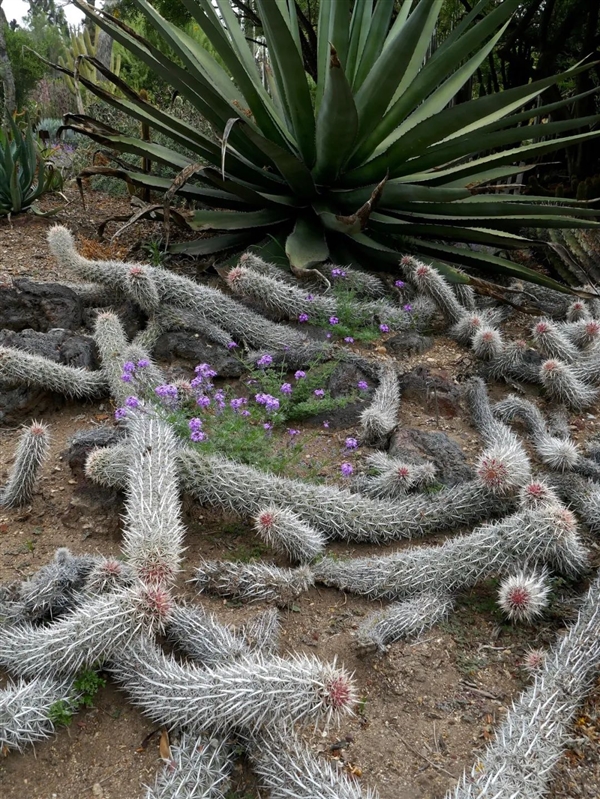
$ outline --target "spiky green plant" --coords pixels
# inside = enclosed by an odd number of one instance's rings
[[[33,202],[55,186],[56,174],[52,165],[43,158],[37,145],[30,124],[23,133],[11,117],[0,130],[0,217],[28,210]]]
[[[546,103],[538,99],[547,88],[588,68],[581,63],[560,74],[519,87],[452,105],[453,98],[495,48],[520,0],[480,0],[432,53],[430,46],[444,0],[404,0],[397,14],[394,0],[339,0],[319,4],[316,83],[305,73],[295,3],[288,0],[255,0],[267,48],[259,65],[229,0],[180,0],[209,40],[221,63],[184,31],[163,18],[147,0],[133,2],[166,45],[163,52],[114,16],[97,12],[82,0],[74,4],[183,96],[208,120],[216,135],[210,138],[141,98],[108,70],[94,64],[120,90],[118,95],[80,76],[81,83],[101,98],[173,140],[173,148],[125,136],[87,116],[66,115],[68,126],[115,150],[181,171],[171,191],[203,205],[192,216],[190,228],[215,235],[171,247],[172,251],[203,255],[239,250],[266,240],[272,252],[284,253],[294,270],[313,267],[330,259],[374,268],[398,264],[399,254],[411,252],[427,259],[459,283],[470,279],[447,265],[455,263],[558,286],[547,278],[490,252],[525,246],[521,228],[591,227],[598,212],[581,201],[503,193],[491,184],[525,171],[522,162],[600,134],[576,132],[599,121],[599,116],[550,122],[552,114],[578,98]],[[121,163],[119,168],[95,167],[83,172],[109,174],[158,192],[167,192],[173,181]]]

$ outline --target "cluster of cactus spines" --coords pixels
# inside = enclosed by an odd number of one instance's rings
[[[377,299],[386,295],[386,288],[381,279],[370,273],[362,271],[354,267],[331,264],[323,264],[319,266],[319,271],[331,280],[335,280],[339,279],[343,285],[354,291],[357,296],[362,296]],[[334,270],[342,270],[340,275],[340,271],[334,272]]]
[[[343,771],[341,764],[336,767],[332,762],[314,755],[304,743],[287,729],[277,736],[275,731],[266,731],[248,743],[247,750],[254,770],[259,780],[261,788],[267,789],[270,799],[341,799],[377,799],[377,794],[368,788],[363,790],[357,780]]]
[[[548,319],[541,319],[532,327],[532,338],[540,353],[547,359],[555,359],[560,360],[566,363],[571,363],[579,357],[580,353],[577,347],[572,342],[552,320]]]
[[[45,738],[53,732],[52,712],[58,703],[67,710],[75,707],[76,693],[73,689],[73,679],[56,679],[43,675],[27,682],[21,679],[8,685],[0,691],[0,751],[4,753],[12,749],[21,751],[28,746]]]
[[[455,790],[448,793],[447,799],[479,799],[486,797],[497,799],[510,799],[524,797],[528,799],[543,799],[547,794],[552,772],[569,740],[569,730],[579,706],[593,686],[600,663],[600,580],[595,578],[580,608],[578,618],[548,653],[534,675],[534,682],[513,705],[497,732],[495,738],[477,760],[469,775],[465,775]]]
[[[23,384],[79,399],[94,399],[105,396],[108,392],[108,387],[103,374],[99,371],[91,371],[54,362],[41,356],[30,354],[15,348],[0,346],[0,381],[8,385]]]
[[[183,733],[178,743],[170,745],[170,755],[153,786],[148,788],[145,799],[225,799],[229,795],[230,776],[233,752],[231,745],[225,742]]]
[[[557,359],[551,359],[544,362],[540,368],[540,380],[548,395],[552,398],[565,404],[575,410],[581,410],[595,403],[599,395],[597,390],[579,378],[571,366]]]
[[[322,532],[311,526],[291,510],[273,505],[269,505],[260,510],[254,519],[254,528],[263,541],[276,551],[287,556],[291,561],[303,563],[309,562],[322,553],[325,547],[325,538]]]
[[[155,387],[165,382],[162,372],[150,359],[148,351],[141,347],[128,343],[122,323],[116,314],[109,312],[103,312],[96,317],[94,335],[102,363],[102,372],[109,387],[111,395],[118,404],[122,405],[128,396],[134,394],[139,397],[153,396]],[[129,374],[129,381],[123,381],[125,363],[130,362],[135,365],[142,360],[148,364],[142,368],[136,368],[134,372]]]
[[[571,323],[583,321],[591,319],[591,313],[585,301],[581,300],[575,300],[568,306],[565,316],[567,321]]]
[[[543,480],[535,479],[523,487],[519,493],[519,505],[522,510],[533,510],[550,505],[561,506],[561,499],[554,489]]]
[[[572,365],[573,372],[578,379],[595,386],[600,386],[600,347],[594,347],[588,353],[584,353],[580,359],[576,363]]]
[[[583,350],[591,350],[597,345],[600,338],[600,320],[596,319],[584,319],[580,321],[566,324],[562,329],[565,336],[577,347]]]
[[[519,571],[503,578],[498,590],[498,605],[511,621],[521,621],[530,622],[543,613],[548,604],[548,596],[550,590],[546,573]]]
[[[403,497],[412,489],[425,487],[435,482],[436,476],[436,467],[430,462],[419,464],[407,463],[400,459],[391,457],[379,451],[374,453],[367,458],[367,465],[377,473],[365,479],[361,485],[360,490],[372,498],[381,499],[398,499]]]
[[[239,632],[247,644],[251,651],[259,651],[265,654],[276,653],[279,647],[279,639],[281,630],[281,626],[279,614],[276,608],[269,608],[264,611],[256,615],[241,626]]]
[[[152,278],[157,290],[160,302],[191,312],[217,325],[229,330],[236,342],[269,350],[282,350],[287,346],[301,345],[305,339],[300,333],[278,324],[273,323],[216,289],[202,285],[166,270],[144,265],[145,272]],[[114,261],[91,261],[77,254],[71,233],[64,227],[56,226],[49,231],[48,238],[50,248],[60,265],[69,267],[85,280],[90,280],[110,286],[128,295],[128,277],[131,266],[140,266]]]
[[[163,331],[185,329],[200,333],[209,340],[226,347],[232,342],[232,335],[228,330],[208,320],[202,315],[184,310],[171,305],[164,305],[159,308],[152,318],[155,323],[161,327]]]
[[[487,446],[508,445],[519,446],[519,442],[513,432],[501,421],[495,418],[491,408],[486,383],[479,377],[472,377],[463,386],[463,396],[469,409],[474,424]]]
[[[400,639],[419,636],[427,629],[446,618],[454,606],[454,599],[449,595],[424,592],[400,602],[394,603],[370,615],[360,626],[356,635],[356,645],[361,652],[377,651],[385,651],[388,645]]]
[[[168,620],[167,629],[168,640],[193,659],[206,665],[229,661],[249,652],[249,647],[242,636],[238,634],[230,627],[221,623],[212,615],[208,613],[200,606],[191,606],[178,603],[174,603]]]
[[[231,662],[209,667],[178,663],[172,656],[166,656],[147,636],[139,636],[131,645],[115,654],[110,670],[128,692],[133,701],[158,723],[185,728],[189,731],[210,730],[214,733],[236,730],[252,733],[275,723],[294,724],[303,720],[327,723],[351,711],[356,699],[352,680],[345,670],[311,657],[297,655],[286,659],[274,656],[265,657],[256,652]]]
[[[202,504],[218,506],[243,516],[257,514],[266,503],[286,506],[330,538],[378,543],[426,535],[435,531],[474,524],[491,515],[510,511],[514,506],[514,496],[529,477],[528,462],[519,446],[502,451],[493,448],[481,457],[480,472],[474,480],[428,495],[412,495],[397,501],[372,499],[343,489],[275,476],[217,455],[206,455],[183,447],[178,457],[181,486]],[[86,474],[93,481],[112,488],[125,488],[130,454],[125,443],[92,451],[86,462]]]
[[[119,589],[133,586],[137,579],[135,571],[130,564],[113,557],[100,558],[96,558],[93,565],[86,577],[82,590],[87,595],[97,595],[109,593]]]
[[[482,328],[486,326],[486,321],[483,314],[479,312],[474,311],[464,314],[448,331],[450,336],[460,343],[466,346],[470,345],[476,333]]]
[[[262,275],[278,280],[287,284],[298,285],[298,281],[288,269],[279,267],[276,264],[266,261],[255,253],[251,251],[247,251],[240,256],[238,263],[240,266],[248,268]]]
[[[462,283],[452,283],[451,287],[459,303],[468,311],[476,311],[476,294],[472,286]]]
[[[551,475],[550,481],[552,486],[563,500],[573,507],[582,520],[593,533],[600,533],[600,485],[595,480],[587,479],[577,474],[569,473]]]
[[[548,564],[565,574],[578,575],[587,567],[587,556],[577,532],[577,524],[572,514],[564,506],[548,505],[532,510],[524,510],[493,523],[477,528],[469,534],[452,539],[437,547],[412,547],[387,556],[376,556],[345,560],[338,560],[326,557],[311,568],[315,581],[353,593],[379,598],[400,599],[425,591],[440,595],[470,587],[496,573],[516,568],[525,561],[531,564]]]
[[[80,592],[84,589],[90,574],[96,563],[96,558],[88,555],[75,556],[66,548],[58,548],[55,553],[53,561],[39,569],[33,576],[21,583],[18,596],[23,605],[23,614],[26,619],[34,621],[57,618],[75,607],[78,601]]]
[[[536,451],[542,462],[550,468],[557,471],[566,471],[574,469],[581,459],[581,455],[576,444],[569,438],[565,438],[550,435],[541,411],[531,401],[512,395],[494,405],[494,414],[507,423],[517,419],[523,422],[533,441]]]
[[[313,578],[310,570],[306,565],[294,569],[278,567],[264,562],[253,562],[247,563],[231,561],[214,561],[203,561],[194,571],[194,582],[199,593],[205,591],[223,596],[230,596],[253,602],[271,602],[281,607],[290,607],[300,594],[308,590],[313,584]]]
[[[485,374],[493,379],[501,379],[516,380],[531,383],[540,383],[539,363],[530,362],[527,357],[528,347],[524,340],[519,339],[506,344],[496,357],[485,364]]]
[[[407,278],[416,288],[420,292],[430,297],[436,304],[449,323],[456,324],[465,315],[466,311],[454,294],[450,285],[440,273],[432,267],[412,259],[410,263],[404,257],[401,261],[401,265]]]
[[[379,383],[369,406],[361,413],[360,422],[365,442],[373,444],[380,444],[384,443],[398,423],[398,415],[400,404],[400,390],[396,371],[391,364],[386,364],[381,369],[379,377]]]
[[[14,507],[28,504],[31,500],[38,481],[40,469],[48,453],[49,447],[49,435],[47,426],[39,422],[34,421],[24,430],[19,439],[15,454],[15,459],[6,484],[0,490],[0,506]]]
[[[139,305],[142,310],[151,315],[159,308],[160,300],[157,288],[154,280],[152,276],[144,265],[140,264],[130,266],[125,277],[126,287],[126,291],[130,298]]]
[[[546,658],[546,650],[539,648],[530,648],[525,653],[521,665],[528,673],[533,675],[542,668]]]
[[[170,584],[178,573],[182,555],[184,531],[182,521],[176,458],[179,446],[172,427],[164,421],[147,414],[134,414],[128,425],[129,434],[128,441],[131,451],[128,474],[126,508],[123,549],[129,563],[144,582]]]
[[[267,309],[284,315],[290,319],[296,319],[302,314],[315,318],[326,319],[337,314],[338,306],[335,297],[319,294],[309,295],[306,290],[283,282],[276,278],[271,277],[244,266],[236,266],[230,270],[227,276],[227,284],[234,294],[250,298],[258,302]],[[370,322],[377,320],[393,325],[395,330],[404,330],[412,324],[411,314],[382,300],[359,302],[353,300],[350,304],[358,319]]]
[[[496,361],[502,354],[504,350],[504,343],[500,331],[495,328],[488,326],[482,326],[474,334],[471,344],[471,348],[475,356],[482,360],[487,362]]]
[[[36,626],[28,622],[4,630],[0,642],[0,664],[18,675],[34,677],[40,674],[61,675],[73,675],[80,669],[105,660],[115,651],[125,647],[138,635],[141,629],[163,629],[173,602],[166,591],[142,585],[89,599],[59,620],[45,626]]]

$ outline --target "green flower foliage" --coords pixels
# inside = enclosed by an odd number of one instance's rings
[[[160,36],[160,47],[134,34],[122,20],[101,14],[81,0],[74,3],[197,109],[211,125],[215,136],[186,127],[167,110],[152,105],[107,73],[120,92],[82,82],[89,90],[172,140],[172,147],[125,136],[86,117],[67,118],[72,127],[105,146],[182,172],[177,193],[201,205],[190,222],[191,229],[215,235],[174,246],[172,250],[199,256],[239,251],[264,239],[284,250],[292,269],[308,269],[328,260],[374,268],[396,267],[401,254],[412,253],[430,262],[458,283],[470,280],[449,263],[507,274],[557,287],[557,283],[506,258],[503,252],[528,245],[522,228],[594,227],[599,212],[583,201],[505,193],[493,185],[530,169],[522,164],[600,134],[598,130],[577,132],[598,125],[599,115],[575,119],[561,112],[580,96],[549,103],[542,99],[545,89],[590,67],[584,63],[533,83],[454,104],[453,99],[491,54],[518,7],[520,0],[480,0],[452,29],[435,50],[431,45],[444,0],[406,0],[400,6],[392,0],[339,0],[321,3],[317,31],[317,82],[307,75],[303,62],[295,3],[288,0],[255,0],[266,47],[258,59],[229,0],[181,0],[181,5],[210,42],[210,50],[165,17],[148,0],[132,0],[147,22]],[[133,165],[104,171],[154,191],[167,192],[172,180],[143,172]]]

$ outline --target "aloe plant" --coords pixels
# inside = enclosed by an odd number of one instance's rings
[[[133,1],[166,45],[161,51],[116,17],[100,12],[81,0],[74,4],[184,97],[207,119],[216,134],[214,138],[191,128],[164,109],[153,106],[98,63],[93,64],[120,90],[114,93],[79,76],[80,81],[95,94],[173,141],[172,148],[123,135],[85,115],[66,115],[66,125],[115,150],[165,165],[179,172],[173,191],[199,204],[189,223],[193,230],[214,235],[172,246],[172,251],[197,255],[222,254],[268,240],[268,251],[284,254],[295,272],[330,260],[375,268],[396,266],[401,254],[413,253],[433,264],[456,282],[470,282],[466,275],[451,268],[453,264],[513,275],[556,287],[561,285],[495,253],[527,245],[521,229],[594,227],[598,211],[581,201],[503,193],[493,184],[532,168],[521,163],[600,134],[579,131],[598,122],[599,116],[553,121],[553,114],[584,95],[549,103],[540,99],[545,89],[588,68],[585,63],[520,87],[453,105],[453,98],[495,48],[520,0],[478,1],[433,53],[429,48],[444,0],[405,0],[396,14],[394,0],[321,1],[318,24],[316,85],[304,69],[294,0],[255,0],[265,39],[267,87],[230,0],[181,0],[218,55],[220,63],[185,32],[160,16],[148,0]],[[173,182],[122,162],[116,167],[90,168],[87,173],[105,172],[151,190],[167,193]]]
[[[30,124],[23,133],[11,117],[7,124],[0,129],[0,217],[28,210],[34,201],[53,188],[56,180],[56,174],[52,165],[44,160],[38,148]]]

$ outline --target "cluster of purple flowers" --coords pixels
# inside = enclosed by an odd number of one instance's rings
[[[190,438],[193,442],[198,443],[203,441],[207,439],[206,433],[202,431],[203,421],[199,418],[196,417],[189,420],[188,425],[190,432]]]
[[[358,446],[358,442],[356,438],[351,437],[347,437],[345,440],[345,445],[346,449],[356,449]]]
[[[379,325],[379,330],[384,333],[390,332],[389,331],[389,326],[386,324],[383,323]]]
[[[341,465],[341,472],[344,477],[350,477],[353,473],[353,465],[347,462],[343,462]]]
[[[279,400],[271,395],[262,392],[255,395],[255,399],[258,404],[264,405],[267,412],[270,412],[278,410],[280,406]]]
[[[178,399],[178,390],[176,386],[172,384],[163,384],[155,388],[156,395],[165,403],[171,405],[175,404]]]
[[[265,354],[258,359],[256,363],[258,367],[267,367],[271,365],[273,361],[273,359],[271,355],[267,354]]]
[[[299,380],[307,376],[305,372],[301,370],[297,370],[294,375],[295,380]]]
[[[322,399],[325,395],[325,393],[324,389],[315,389],[313,393],[318,399]]]
[[[133,361],[128,361],[123,364],[123,371],[120,379],[124,382],[129,383],[133,381],[135,377],[135,373],[137,369],[142,369],[148,366],[150,362],[148,359],[141,359],[135,363],[131,362]]]
[[[247,404],[247,399],[244,397],[240,397],[238,398],[234,398],[230,400],[230,406],[236,413],[240,411],[243,405]]]
[[[357,386],[360,391],[368,390],[368,383],[362,380],[357,383]]]
[[[305,313],[301,313],[298,317],[298,321],[301,323],[303,323],[308,322],[309,318],[308,314]]]
[[[329,324],[332,325],[336,325],[339,323],[339,319],[335,316],[331,316],[329,319]]]
[[[340,268],[337,267],[332,269],[331,274],[332,278],[345,278],[347,275],[346,271]]]
[[[286,382],[281,385],[280,388],[281,393],[286,394],[288,395],[292,393],[292,388],[291,384]]]
[[[394,284],[397,288],[401,289],[405,287],[405,282],[401,280],[396,280]]]

